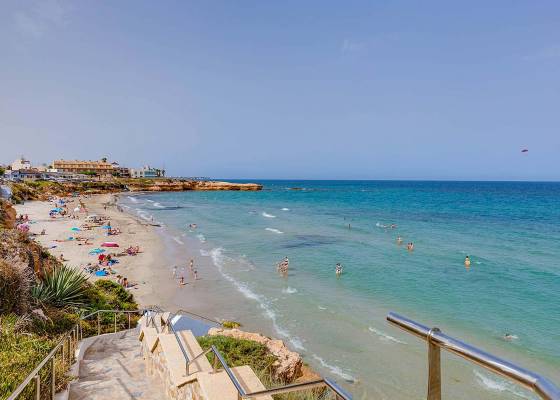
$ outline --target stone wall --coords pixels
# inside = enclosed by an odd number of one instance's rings
[[[190,382],[188,382],[178,387],[172,380],[163,348],[159,342],[151,353],[147,346],[145,339],[142,344],[142,355],[144,359],[147,373],[152,376],[156,375],[163,383],[166,393],[166,397],[171,400],[207,400],[202,394],[200,387],[196,379]]]

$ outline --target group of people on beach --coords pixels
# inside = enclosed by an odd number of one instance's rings
[[[198,272],[196,268],[194,266],[194,260],[190,258],[189,265],[189,269],[192,276],[195,281],[198,280]],[[186,285],[184,273],[185,267],[181,267],[181,275],[179,278],[179,285],[181,286]],[[178,275],[178,267],[174,265],[173,270],[173,277],[176,279]]]

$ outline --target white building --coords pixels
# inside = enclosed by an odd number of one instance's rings
[[[142,168],[136,169],[130,169],[130,176],[133,178],[153,178],[164,177],[165,175],[165,171],[166,170],[153,168],[149,166],[143,166]]]
[[[31,169],[31,163],[28,159],[27,161],[23,156],[21,158],[16,160],[11,164],[11,168],[13,171],[17,171],[21,170],[26,169],[26,170]]]

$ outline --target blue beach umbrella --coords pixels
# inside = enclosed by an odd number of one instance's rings
[[[81,229],[76,227],[73,227],[69,230],[76,231],[81,231]]]

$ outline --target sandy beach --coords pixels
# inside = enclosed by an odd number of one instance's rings
[[[116,281],[118,275],[126,277],[132,286],[128,288],[141,306],[155,304],[168,309],[177,284],[171,276],[164,252],[164,245],[151,224],[118,210],[113,201],[115,195],[105,194],[82,198],[88,212],[76,212],[77,220],[68,216],[51,218],[48,212],[56,205],[47,201],[33,201],[15,207],[18,214],[28,215],[30,222],[30,232],[36,234],[36,241],[45,247],[54,256],[58,258],[63,257],[66,264],[82,270],[89,264],[97,265],[97,255],[88,254],[92,250],[98,248],[104,249],[106,254],[123,252],[130,246],[140,246],[140,252],[136,255],[115,256],[118,262],[112,266],[113,273],[101,278],[93,274],[89,274],[91,280],[102,279],[110,279]],[[87,230],[83,228],[86,216],[94,214],[108,218],[112,227],[120,229],[120,234],[108,236],[107,230],[99,226]],[[79,205],[77,198],[70,198],[67,204],[70,211]],[[107,241],[118,243],[119,248],[105,248],[100,245]],[[83,240],[79,241],[75,238],[88,239],[87,243]],[[80,231],[71,230],[78,227]],[[45,235],[39,234],[44,230]]]

